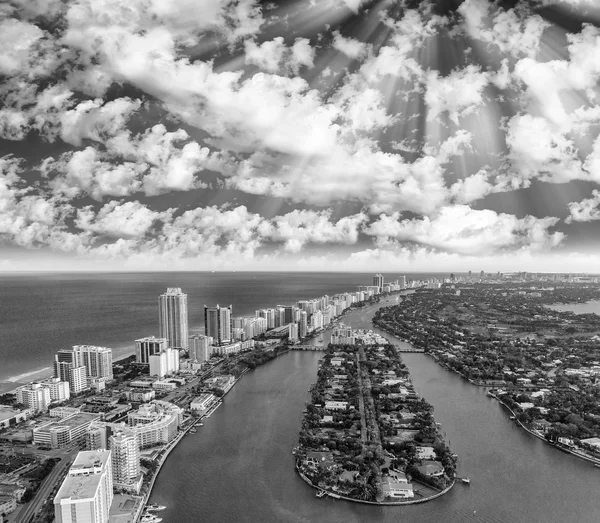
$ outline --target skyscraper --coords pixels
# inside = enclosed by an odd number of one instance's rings
[[[229,343],[232,339],[232,329],[231,322],[232,306],[224,307],[217,306],[213,307],[204,306],[205,334],[207,336],[212,337],[216,344]]]
[[[113,497],[113,487],[111,454],[109,450],[80,451],[69,470],[67,475],[54,499],[55,515],[56,523],[104,523],[109,521],[109,511]]]
[[[164,338],[157,338],[153,336],[139,339],[135,341],[136,351],[136,363],[147,365],[149,364],[149,357],[155,354],[159,354],[168,347],[168,341]]]
[[[188,330],[188,320],[187,295],[182,292],[181,288],[168,288],[165,294],[160,295],[159,300],[159,338],[166,338],[169,348],[182,348],[187,350],[189,337]]]

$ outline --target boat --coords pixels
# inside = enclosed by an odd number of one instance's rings
[[[510,420],[514,420],[517,418],[513,415],[512,415],[510,416],[509,417]]]
[[[188,431],[193,434],[195,434],[197,431],[197,429],[193,428]]]
[[[464,477],[459,478],[462,482],[466,484],[470,484],[471,480],[470,477],[466,476]]]
[[[203,422],[200,422],[196,423],[196,426],[202,427],[203,426]]]
[[[146,506],[146,510],[149,511],[161,511],[166,509],[168,507],[160,505],[154,503]]]
[[[318,490],[316,494],[316,497],[321,498],[325,496],[326,494],[327,493],[323,490]]]

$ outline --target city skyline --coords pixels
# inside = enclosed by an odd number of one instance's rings
[[[592,0],[487,1],[293,0],[265,3],[254,0],[207,0],[200,5],[181,0],[120,3],[109,0],[34,1],[10,0],[0,14],[0,107],[0,271],[47,270],[180,270],[365,271],[462,271],[594,272],[600,244],[596,223],[600,218],[600,63],[600,6]]]

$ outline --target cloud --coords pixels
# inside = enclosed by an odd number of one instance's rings
[[[569,224],[575,222],[586,222],[600,220],[600,190],[592,190],[592,198],[585,199],[579,202],[571,202],[568,204],[570,215],[566,218],[565,222]]]
[[[333,48],[341,52],[351,59],[357,59],[362,57],[367,52],[367,44],[353,38],[347,38],[341,35],[337,30],[333,32],[334,39],[332,43]]]
[[[544,118],[525,114],[513,116],[509,121],[507,127],[506,142],[509,149],[508,156],[514,169],[516,169],[522,181],[526,181],[535,178],[553,183],[562,183],[576,179],[597,179],[598,173],[587,173],[583,171],[577,150],[572,140]]]
[[[173,210],[160,213],[152,210],[137,201],[131,201],[120,203],[113,200],[102,207],[98,212],[94,212],[92,206],[83,207],[77,210],[76,227],[82,230],[92,232],[97,235],[121,238],[135,238],[144,236],[158,220],[168,220]]]
[[[259,45],[251,40],[244,41],[246,63],[253,64],[270,73],[275,73],[283,69],[298,74],[300,67],[303,66],[310,68],[314,66],[314,61],[315,51],[310,45],[309,39],[303,38],[298,38],[290,49],[285,45],[283,37],[277,37],[272,40],[266,41]]]
[[[489,48],[494,49],[503,54],[509,54],[516,58],[524,56],[534,57],[538,53],[544,31],[551,25],[541,17],[521,8],[520,13],[515,9],[494,9],[493,4],[486,0],[465,0],[458,9],[459,13],[463,16],[465,29],[468,35],[487,44]]]
[[[331,211],[324,211],[318,212],[307,210],[295,210],[285,215],[276,217],[271,222],[261,227],[261,235],[273,241],[285,241],[284,249],[289,252],[299,252],[309,243],[323,244],[328,243],[351,245],[357,243],[360,227],[368,218],[366,214],[361,213],[344,217],[335,223],[331,223]]]
[[[550,233],[548,229],[557,224],[558,218],[549,217],[540,219],[532,216],[527,216],[521,219],[509,214],[497,213],[491,210],[474,210],[464,204],[441,208],[435,216],[401,220],[400,214],[382,215],[365,229],[365,233],[376,237],[383,246],[391,239],[414,242],[438,249],[459,253],[475,255],[523,248],[535,251],[556,247],[565,236],[559,232]]]
[[[448,112],[450,119],[459,126],[459,118],[474,113],[484,102],[483,93],[490,80],[490,75],[474,65],[469,65],[464,68],[452,71],[448,76],[443,77],[436,71],[429,71],[426,76],[426,86],[425,101],[428,108],[427,119],[434,119],[444,112]]]

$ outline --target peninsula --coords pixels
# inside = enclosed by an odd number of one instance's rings
[[[332,339],[320,363],[316,383],[312,386],[299,437],[299,447],[294,449],[296,468],[303,479],[316,488],[318,496],[327,495],[354,501],[388,504],[402,504],[420,502],[439,496],[454,485],[457,458],[444,443],[433,417],[433,407],[416,394],[408,372],[395,346],[371,331],[355,331],[341,324],[334,330]]]

